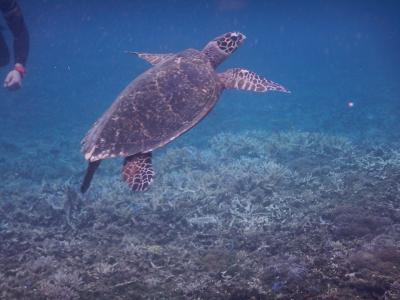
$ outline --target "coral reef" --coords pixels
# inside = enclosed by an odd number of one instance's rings
[[[157,177],[149,192],[132,194],[120,179],[120,160],[104,162],[87,194],[83,196],[76,191],[84,169],[78,153],[69,154],[59,149],[74,149],[74,142],[64,141],[63,145],[43,144],[29,147],[29,153],[22,152],[25,146],[4,141],[0,146],[8,159],[0,160],[2,185],[0,191],[0,299],[398,299],[400,295],[400,151],[377,144],[356,144],[348,139],[318,133],[249,131],[240,133],[222,133],[212,138],[205,147],[177,146],[156,153],[154,160]]]

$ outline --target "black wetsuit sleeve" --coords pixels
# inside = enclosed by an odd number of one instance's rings
[[[0,0],[0,8],[6,20],[8,26],[13,34],[14,40],[13,44],[15,63],[19,63],[25,66],[27,61],[29,50],[29,36],[28,31],[25,24],[21,10],[19,6],[15,0]]]

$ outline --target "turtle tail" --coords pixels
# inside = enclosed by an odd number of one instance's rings
[[[89,161],[88,165],[86,173],[81,186],[80,189],[81,193],[85,193],[88,189],[92,180],[94,174],[101,162],[101,160],[96,160],[98,161],[90,162]]]

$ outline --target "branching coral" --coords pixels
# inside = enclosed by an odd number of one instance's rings
[[[16,182],[9,169],[4,171],[5,186],[0,189],[2,200],[0,207],[0,262],[2,266],[0,273],[1,298],[52,299],[246,299],[302,298],[307,299],[353,298],[394,297],[398,291],[399,269],[390,268],[399,261],[400,222],[399,173],[400,155],[398,151],[382,146],[361,147],[348,139],[316,133],[292,132],[273,133],[260,131],[238,133],[222,133],[212,138],[204,148],[191,146],[169,147],[153,155],[157,176],[151,188],[146,193],[131,193],[120,179],[121,161],[104,162],[87,194],[83,197],[76,192],[80,176],[61,175],[54,178],[43,176],[37,181],[26,185],[26,178]],[[37,164],[47,164],[42,158],[26,162],[31,169]],[[65,160],[72,170],[79,169],[78,162]]]

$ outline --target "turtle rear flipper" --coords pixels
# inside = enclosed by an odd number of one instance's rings
[[[151,161],[152,153],[148,152],[149,153],[141,153],[126,157],[124,161],[123,168],[123,179],[133,191],[145,191],[149,186],[152,182],[155,174]]]
[[[236,89],[259,92],[274,91],[290,93],[286,88],[279,84],[264,78],[260,76],[255,73],[245,69],[233,68],[234,69],[229,69],[219,75],[220,78],[225,88],[229,88]]]
[[[86,173],[84,179],[80,188],[81,193],[85,193],[89,187],[94,174],[101,162],[101,160],[96,160],[98,161],[90,162],[89,161],[88,165]]]

